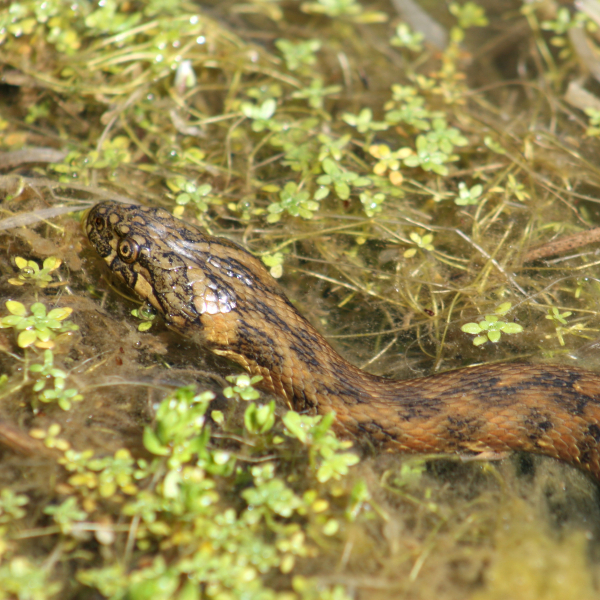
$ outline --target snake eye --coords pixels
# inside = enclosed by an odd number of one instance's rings
[[[137,259],[139,252],[139,247],[137,243],[130,239],[126,238],[119,241],[117,248],[118,255],[122,261],[129,264],[133,262]]]

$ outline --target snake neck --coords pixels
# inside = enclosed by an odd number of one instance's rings
[[[257,310],[243,310],[227,314],[205,315],[201,317],[202,329],[186,332],[197,338],[198,342],[209,346],[214,353],[228,358],[239,364],[253,376],[260,375],[263,379],[258,385],[264,390],[285,398],[289,407],[300,412],[304,411],[324,413],[336,408],[341,403],[352,405],[368,402],[373,399],[373,391],[368,388],[374,384],[381,386],[391,382],[362,371],[341,357],[306,319],[299,314],[286,299],[282,299],[276,315],[262,307]]]

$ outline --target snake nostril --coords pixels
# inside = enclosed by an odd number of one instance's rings
[[[104,230],[105,226],[105,222],[104,218],[100,216],[96,216],[94,219],[94,225],[96,228],[98,232],[102,232]]]

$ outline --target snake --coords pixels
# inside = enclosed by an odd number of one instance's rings
[[[361,370],[343,358],[293,305],[277,282],[259,259],[228,238],[213,236],[159,208],[104,201],[90,208],[84,223],[90,243],[113,273],[163,317],[168,327],[242,366],[252,376],[261,375],[260,388],[283,399],[289,408],[302,413],[320,415],[335,411],[334,431],[344,438],[363,441],[377,450],[402,453],[453,454],[468,457],[503,456],[512,451],[541,454],[565,461],[600,479],[600,375],[580,368],[550,364],[506,363],[473,366],[412,379],[392,380]]]

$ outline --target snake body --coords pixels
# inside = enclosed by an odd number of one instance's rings
[[[515,450],[543,454],[572,463],[600,478],[600,375],[580,369],[550,365],[508,364],[472,367],[416,379],[395,381],[368,374],[344,360],[294,307],[260,261],[232,241],[208,235],[160,209],[102,201],[89,211],[86,226],[89,240],[114,273],[161,314],[170,327],[242,365],[250,374],[263,376],[261,387],[283,398],[292,409],[320,415],[335,410],[337,432],[349,438],[366,438],[375,446],[390,451],[418,453],[458,453],[462,455],[489,455]]]

